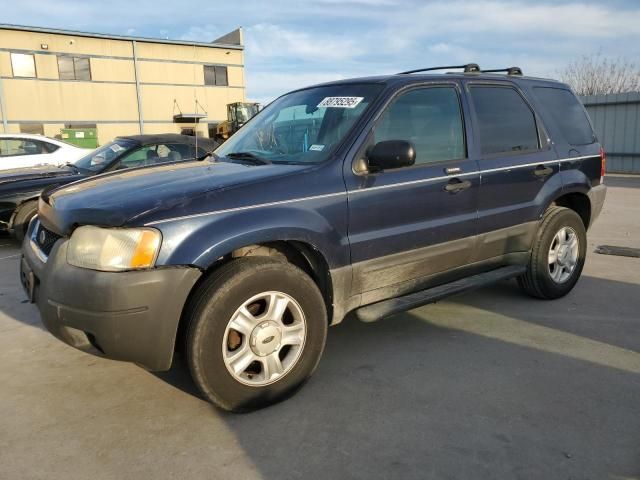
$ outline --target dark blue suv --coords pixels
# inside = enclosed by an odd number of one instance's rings
[[[206,160],[99,175],[43,194],[24,241],[21,280],[31,300],[37,302],[44,324],[56,337],[75,347],[111,358],[134,362],[151,370],[170,369],[176,349],[183,352],[194,380],[206,398],[226,410],[247,411],[281,400],[296,390],[313,372],[323,352],[328,325],[339,323],[349,313],[369,322],[471,288],[514,276],[527,294],[550,300],[567,294],[577,282],[586,259],[586,231],[600,212],[605,197],[603,153],[583,107],[566,84],[523,76],[518,68],[486,73],[471,63],[459,73],[426,74],[422,71],[328,83],[287,93],[264,109]]]

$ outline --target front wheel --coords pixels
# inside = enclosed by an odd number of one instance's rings
[[[15,215],[13,223],[13,237],[20,243],[22,243],[30,222],[37,212],[38,204],[37,200],[31,200],[22,204],[18,209]]]
[[[548,209],[543,217],[533,245],[527,272],[518,279],[519,285],[526,293],[537,298],[552,299],[562,297],[571,291],[579,279],[585,262],[587,241],[585,227],[579,215],[572,210],[555,206]]]
[[[189,367],[194,381],[206,398],[223,409],[238,412],[254,410],[282,400],[296,391],[310,376],[316,368],[324,348],[327,330],[327,312],[321,293],[311,278],[298,268],[285,262],[263,257],[249,257],[231,261],[204,282],[196,293],[186,313],[189,324],[186,337],[186,350]]]

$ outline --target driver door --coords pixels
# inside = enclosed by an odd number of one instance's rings
[[[362,294],[362,305],[422,289],[451,276],[452,270],[472,262],[477,224],[479,177],[478,164],[467,156],[466,139],[469,133],[465,128],[462,96],[458,83],[452,82],[444,84],[429,84],[407,89],[396,95],[373,126],[357,160],[375,143],[386,140],[404,140],[412,142],[416,151],[416,161],[414,166],[374,173],[357,174],[350,168],[345,172],[349,207],[349,237],[353,270],[353,295]]]

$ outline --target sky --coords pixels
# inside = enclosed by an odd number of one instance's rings
[[[475,62],[485,69],[518,65],[528,75],[556,77],[562,67],[583,55],[598,53],[608,57],[623,57],[640,66],[640,0],[579,0],[530,2],[502,0],[312,0],[251,0],[243,1],[197,0],[189,1],[135,0],[82,1],[74,0],[0,0],[0,23],[48,27],[104,33],[201,41],[208,42],[240,26],[244,28],[247,98],[265,103],[290,90],[319,82],[351,77],[392,73],[414,68]]]

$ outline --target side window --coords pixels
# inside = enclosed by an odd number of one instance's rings
[[[53,153],[58,150],[61,147],[57,145],[52,143],[46,142],[40,142],[42,143],[43,153]]]
[[[399,96],[385,111],[374,128],[374,142],[390,140],[404,140],[412,142],[416,150],[416,164],[423,164],[464,158],[466,156],[463,124],[459,98],[455,88],[451,87],[431,87],[413,90]]]
[[[18,139],[5,139],[0,142],[0,156],[6,157],[7,156],[15,156],[34,155],[44,153],[48,153],[43,148],[42,143],[37,141]]]
[[[170,162],[191,160],[195,158],[196,154],[194,146],[186,144],[167,144],[166,161]]]
[[[583,106],[571,91],[563,89],[547,87],[535,87],[534,90],[536,96],[544,107],[550,114],[568,143],[572,145],[583,145],[595,143],[596,139]]]
[[[539,149],[538,133],[535,118],[531,109],[517,91],[511,87],[493,86],[471,86],[471,99],[475,110],[480,137],[481,151],[483,155],[518,152]]]
[[[156,149],[157,145],[149,145],[147,146],[141,147],[129,153],[122,158],[116,168],[121,169],[138,167],[153,163],[157,163],[156,160],[160,158]]]
[[[119,169],[155,165],[170,162],[175,162],[189,160],[195,158],[195,152],[192,146],[185,144],[159,144],[157,145],[150,145],[139,148],[125,156],[120,162],[117,168]]]

